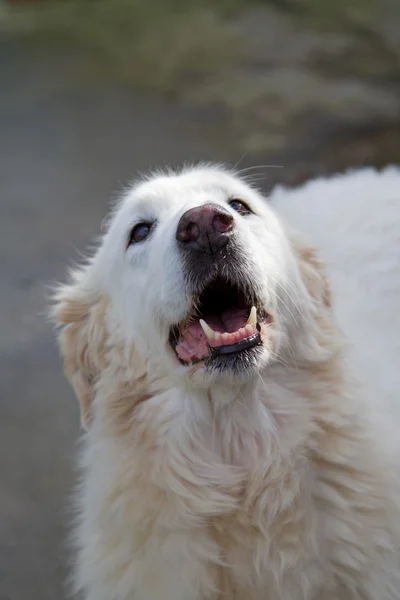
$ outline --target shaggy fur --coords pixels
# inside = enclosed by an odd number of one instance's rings
[[[54,309],[66,371],[79,400],[86,430],[82,460],[84,474],[78,497],[76,587],[90,600],[400,600],[400,459],[391,425],[390,409],[395,414],[400,385],[400,327],[397,313],[400,300],[400,171],[392,168],[380,173],[366,170],[310,183],[297,190],[276,189],[268,203],[251,184],[222,168],[204,166],[171,173],[154,175],[130,188],[114,211],[96,253],[56,292]],[[203,364],[181,367],[168,343],[169,327],[187,317],[192,301],[174,234],[180,217],[187,209],[209,202],[223,205],[234,214],[236,242],[242,253],[237,275],[253,286],[273,322],[262,330],[264,346],[255,363],[242,373],[208,371]],[[148,241],[126,247],[133,224],[148,219],[158,223]],[[255,214],[245,217],[232,211],[226,202],[234,196],[245,200]],[[317,247],[328,268],[326,273],[313,247]],[[306,242],[291,227],[308,234]]]

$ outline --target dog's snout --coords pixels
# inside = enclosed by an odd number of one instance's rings
[[[183,214],[178,224],[176,235],[176,239],[184,246],[197,251],[209,253],[224,247],[227,243],[232,232],[234,221],[233,215],[221,206],[212,203],[190,209]]]

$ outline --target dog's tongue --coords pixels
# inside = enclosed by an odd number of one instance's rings
[[[248,316],[248,310],[239,308],[233,308],[225,311],[218,315],[212,314],[201,317],[207,324],[217,335],[214,339],[208,340],[201,326],[199,321],[191,324],[186,328],[180,331],[179,339],[176,348],[176,352],[179,358],[185,362],[190,362],[197,359],[207,358],[209,354],[209,346],[218,347],[225,345],[232,345],[254,334],[256,330],[253,325],[246,324]]]

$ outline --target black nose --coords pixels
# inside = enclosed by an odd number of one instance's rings
[[[228,243],[233,227],[234,219],[230,212],[218,205],[212,203],[193,208],[185,212],[179,221],[176,234],[176,239],[185,247],[197,251],[211,254],[222,248]]]

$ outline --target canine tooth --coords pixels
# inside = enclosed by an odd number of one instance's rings
[[[215,333],[213,329],[202,319],[199,320],[200,325],[208,340],[211,340],[215,338]]]
[[[254,326],[255,329],[257,325],[257,310],[255,306],[254,305],[251,309],[249,317],[246,324],[250,324]]]
[[[222,342],[221,337],[222,337],[220,333],[218,332],[214,332],[214,334],[213,338],[209,340],[209,344],[210,346],[215,347],[220,346]]]

